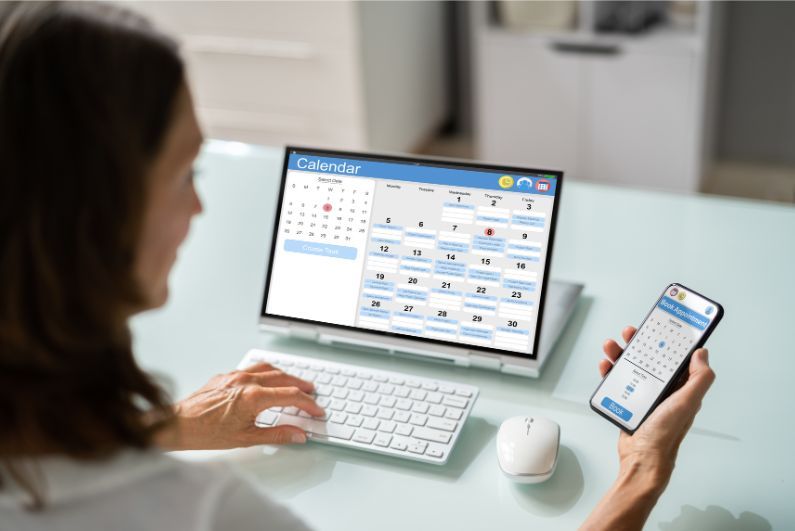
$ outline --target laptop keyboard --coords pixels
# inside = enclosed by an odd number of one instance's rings
[[[248,352],[240,364],[241,368],[265,361],[287,373],[315,383],[316,402],[327,411],[325,417],[314,417],[294,407],[274,407],[260,413],[255,421],[258,427],[293,425],[304,429],[311,440],[439,465],[445,464],[479,393],[478,387],[445,381],[298,356],[253,349]]]

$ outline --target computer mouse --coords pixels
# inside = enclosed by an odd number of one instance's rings
[[[497,436],[497,449],[499,466],[505,475],[516,482],[525,483],[537,483],[545,481],[553,474],[557,464],[560,439],[560,428],[558,424],[551,420],[544,417],[527,415],[512,417],[503,422],[499,429]]]

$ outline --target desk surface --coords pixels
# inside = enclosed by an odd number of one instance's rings
[[[135,347],[141,365],[168,378],[175,398],[201,386],[211,375],[233,369],[246,349],[256,346],[479,385],[482,393],[446,467],[438,467],[311,443],[304,447],[260,448],[217,453],[186,453],[189,459],[227,459],[315,527],[322,530],[463,529],[575,529],[615,478],[617,429],[590,411],[586,402],[599,380],[596,368],[603,340],[642,318],[661,288],[673,280],[691,286],[723,303],[727,315],[708,343],[717,379],[681,449],[672,482],[651,515],[646,529],[681,530],[688,529],[757,530],[795,528],[790,494],[795,490],[795,431],[790,423],[795,396],[795,352],[790,341],[795,293],[795,208],[773,204],[699,196],[685,196],[565,182],[551,273],[555,278],[585,282],[586,288],[571,323],[539,380],[336,349],[264,335],[256,331],[281,165],[281,150],[209,141],[200,160],[198,185],[206,210],[195,222],[171,278],[171,297],[166,307],[134,318]],[[561,424],[561,457],[554,478],[541,485],[516,486],[501,476],[496,461],[495,434],[502,419],[528,413],[546,415]]]

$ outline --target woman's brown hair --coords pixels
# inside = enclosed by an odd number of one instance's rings
[[[151,27],[144,18],[118,7],[102,4],[70,3],[14,3],[0,6],[0,460],[42,452],[87,457],[106,455],[123,447],[148,447],[159,424],[144,419],[151,412],[162,412],[161,420],[168,419],[168,401],[160,387],[138,367],[133,357],[127,317],[145,304],[132,272],[147,196],[146,176],[172,120],[172,111],[184,79],[184,68],[175,43]]]

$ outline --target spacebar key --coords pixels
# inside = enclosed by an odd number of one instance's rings
[[[350,440],[354,432],[353,428],[346,426],[313,419],[290,415],[282,413],[274,426],[287,425],[295,426],[304,430],[313,437],[322,438],[328,438],[332,437],[346,440]]]

